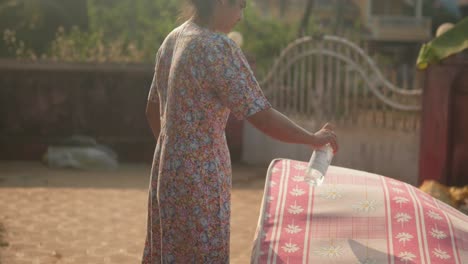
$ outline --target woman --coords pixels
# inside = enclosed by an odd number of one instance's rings
[[[230,112],[240,119],[245,118],[257,128],[272,137],[285,142],[304,144],[317,147],[330,143],[337,150],[336,136],[328,124],[315,134],[306,131],[272,108],[262,92],[244,56],[237,45],[226,36],[240,19],[246,4],[245,0],[191,0],[194,10],[193,17],[169,34],[158,51],[156,58],[155,74],[148,98],[147,117],[157,142],[151,174],[149,198],[148,231],[142,263],[229,263],[230,215],[231,168],[224,130]]]

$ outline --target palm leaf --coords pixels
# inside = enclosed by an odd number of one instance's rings
[[[437,62],[452,55],[460,52],[468,48],[468,17],[467,17],[455,25],[454,27],[443,34],[437,37],[428,43],[423,45],[420,51],[416,64],[419,69],[426,69],[429,65]]]

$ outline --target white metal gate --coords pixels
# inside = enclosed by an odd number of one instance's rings
[[[261,83],[264,92],[274,107],[311,131],[316,131],[327,121],[336,124],[341,148],[333,164],[370,171],[398,178],[412,183],[416,183],[418,150],[421,88],[415,74],[412,79],[394,70],[385,73],[379,69],[373,59],[360,47],[347,39],[335,36],[324,36],[319,39],[304,37],[293,42],[284,49],[266,77]],[[284,157],[307,161],[312,151],[306,147],[281,143],[265,136],[246,123],[244,134],[243,161],[250,163],[266,163],[275,158]]]

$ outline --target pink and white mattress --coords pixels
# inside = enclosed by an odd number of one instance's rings
[[[307,163],[284,159],[279,159],[272,162],[268,171],[261,211],[252,253],[252,263],[361,263],[365,264],[398,263],[468,263],[468,217],[450,206],[420,191],[416,188],[406,183],[382,176],[361,171],[332,166],[328,170],[323,186],[313,187],[303,181]]]

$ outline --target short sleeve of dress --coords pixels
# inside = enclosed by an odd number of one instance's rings
[[[157,85],[158,79],[158,71],[159,63],[160,51],[158,51],[155,61],[155,68],[151,85],[150,86],[149,92],[147,100],[153,102],[158,103],[159,101]]]
[[[235,117],[240,120],[271,107],[271,105],[264,95],[244,55],[238,46],[231,40],[224,36],[220,36],[220,41],[215,41],[216,44],[210,45],[205,59],[207,62],[207,70],[210,74],[210,82],[215,92],[226,107],[229,108]]]

